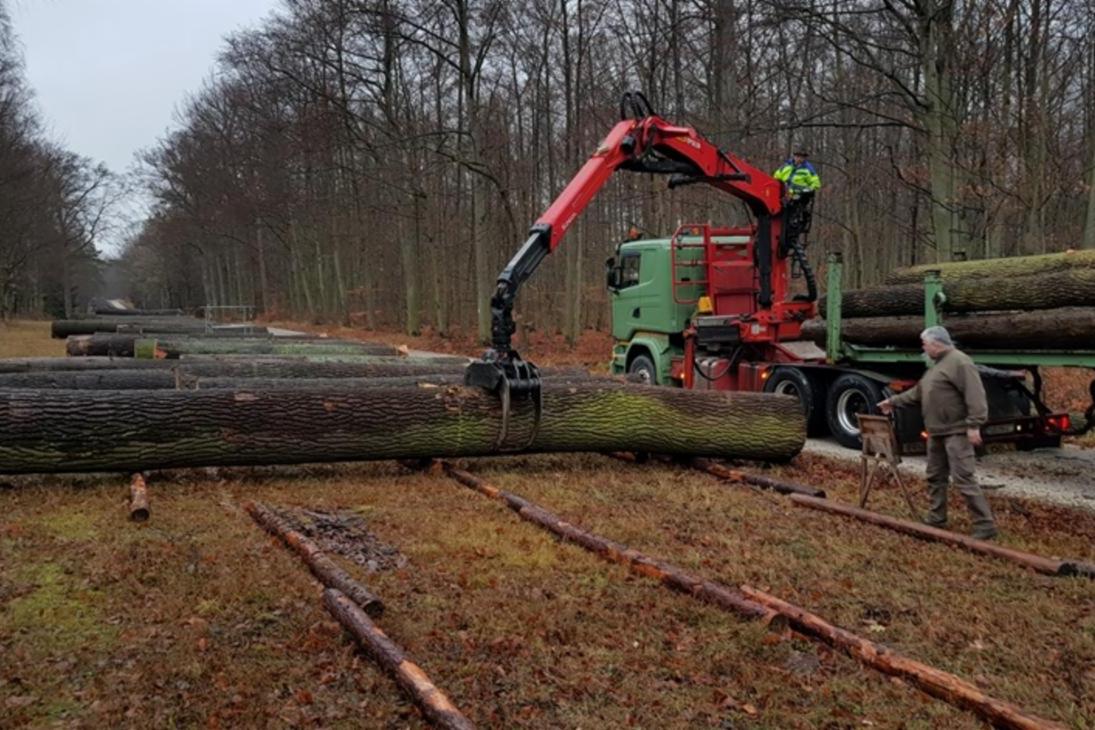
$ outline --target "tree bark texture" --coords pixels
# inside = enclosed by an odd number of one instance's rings
[[[248,501],[242,506],[260,526],[280,540],[298,554],[318,580],[326,587],[339,590],[348,597],[370,616],[376,618],[383,614],[384,606],[380,598],[362,584],[355,580],[320,549],[313,541],[295,529],[282,517],[266,505]]]
[[[1077,349],[1086,350],[1095,348],[1095,307],[1073,307],[1025,312],[970,314],[947,318],[944,324],[959,347],[1043,350]],[[842,333],[845,340],[853,344],[920,348],[919,335],[924,326],[923,318],[916,316],[852,318],[842,321]],[[802,337],[825,346],[825,320],[813,319],[803,324]]]
[[[957,278],[945,284],[946,302],[943,310],[957,313],[998,310],[1039,310],[1075,306],[1095,306],[1095,268],[1075,268],[1029,276],[972,278]],[[842,313],[846,318],[894,315],[917,314],[924,311],[924,291],[922,283],[874,287],[843,292]],[[823,317],[826,310],[826,298],[822,296],[818,306]]]
[[[886,285],[922,283],[926,274],[933,270],[938,270],[943,280],[947,282],[963,279],[972,279],[1025,276],[1063,271],[1075,268],[1095,268],[1095,251],[1085,250],[1074,250],[1060,253],[919,265],[897,269],[886,276],[884,281]]]
[[[398,354],[394,348],[386,344],[324,339],[301,341],[268,337],[246,337],[212,338],[200,337],[150,338],[129,334],[97,334],[71,337],[66,341],[66,350],[70,356],[151,356],[174,359],[186,354],[275,355],[279,356],[314,355],[322,356],[345,355],[373,355],[394,356]]]
[[[473,730],[475,726],[457,709],[443,692],[437,688],[417,664],[396,644],[352,601],[338,590],[328,588],[323,592],[324,604],[341,625],[355,637],[361,646],[385,671],[391,675],[397,684],[419,707],[432,725],[449,730]]]
[[[138,471],[156,468],[305,463],[310,462],[469,456],[524,452],[616,451],[625,448],[655,453],[786,461],[800,451],[805,441],[805,420],[796,400],[783,395],[651,388],[609,381],[580,383],[546,381],[542,387],[543,405],[537,428],[536,410],[528,399],[513,399],[507,418],[497,395],[465,386],[346,389],[333,380],[330,386],[306,390],[88,391],[36,390],[0,390],[0,473]]]
[[[954,675],[916,661],[832,624],[812,613],[764,592],[742,585],[741,590],[747,597],[784,615],[795,630],[817,638],[846,652],[851,656],[884,673],[904,679],[928,694],[954,705],[974,712],[995,726],[1025,730],[1064,730],[1064,725],[1029,714],[1011,703],[989,696],[971,684]]]
[[[626,546],[572,525],[549,511],[515,494],[498,488],[470,473],[443,461],[443,469],[456,481],[484,495],[502,502],[524,519],[611,562],[625,565],[634,573],[658,580],[671,589],[693,596],[726,610],[748,618],[761,620],[775,630],[781,630],[786,625],[781,620],[774,623],[775,613],[747,599],[734,588],[698,577],[676,566],[646,555]]]

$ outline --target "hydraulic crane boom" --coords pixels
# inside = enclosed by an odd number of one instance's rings
[[[530,230],[529,237],[498,277],[496,290],[491,300],[491,346],[482,360],[469,366],[465,382],[495,390],[504,387],[506,395],[539,394],[539,377],[535,366],[522,360],[510,343],[515,329],[512,313],[514,300],[518,290],[548,254],[556,250],[570,225],[618,169],[670,175],[669,188],[696,183],[708,184],[744,201],[757,221],[757,264],[759,283],[758,304],[765,309],[773,304],[773,279],[779,284],[784,277],[773,277],[773,260],[788,253],[782,239],[782,184],[773,177],[711,143],[690,126],[673,125],[655,114],[641,92],[626,93],[621,101],[621,118],[590,158]]]

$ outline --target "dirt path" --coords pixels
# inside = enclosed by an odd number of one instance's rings
[[[978,478],[983,486],[1000,495],[1024,497],[1049,503],[1095,511],[1095,451],[1066,445],[1060,448],[1040,449],[1026,452],[1008,451],[987,454],[978,459]],[[858,462],[859,452],[841,446],[831,439],[809,439],[805,452],[851,462]],[[903,456],[903,470],[923,478],[926,470],[925,456]]]

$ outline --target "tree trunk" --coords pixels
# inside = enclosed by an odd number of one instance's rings
[[[199,387],[207,387],[206,379],[302,379],[306,380],[379,378],[442,375],[462,377],[467,364],[459,362],[380,358],[370,363],[357,363],[281,361],[257,361],[197,362],[185,361],[113,359],[101,364],[101,358],[60,358],[60,364],[44,363],[41,368],[18,371],[7,362],[0,362],[0,388],[25,388],[75,390],[92,389],[111,390],[175,388],[197,379]],[[87,360],[95,361],[93,368],[60,368],[65,365],[82,363]],[[132,367],[150,363],[162,367]],[[576,373],[566,373],[567,377],[574,377]]]
[[[99,333],[115,333],[119,327],[138,329],[147,332],[180,334],[203,333],[207,329],[204,321],[194,318],[181,318],[168,319],[149,317],[133,316],[129,317],[55,320],[51,324],[51,336],[56,339],[62,339],[72,335],[87,335]]]
[[[899,284],[921,284],[929,271],[938,270],[944,281],[948,282],[960,279],[972,279],[1035,275],[1068,270],[1074,268],[1095,268],[1095,251],[1068,251],[1060,253],[958,262],[919,265],[895,270],[885,277],[884,283],[888,285]]]
[[[390,346],[379,343],[373,343],[322,339],[308,340],[239,337],[215,338],[196,337],[176,338],[146,338],[139,335],[123,335],[98,334],[70,337],[65,345],[69,356],[103,355],[176,358],[182,355],[197,354],[268,355],[288,356],[301,355],[376,355],[395,356],[398,352]]]
[[[944,324],[959,347],[982,348],[1044,350],[1077,349],[1087,350],[1095,347],[1095,307],[1075,307],[1017,313],[973,314],[948,318]],[[842,336],[853,344],[920,348],[919,335],[925,325],[921,316],[846,319],[842,323]],[[813,319],[803,325],[802,336],[824,346],[826,332],[824,319]]]
[[[654,453],[786,461],[800,451],[806,438],[802,411],[794,398],[763,393],[677,390],[606,382],[579,384],[545,381],[540,414],[527,399],[514,399],[505,418],[498,396],[469,387],[345,389],[336,384],[308,390],[86,391],[0,390],[0,472],[19,473],[142,470],[161,468],[441,457],[465,457],[505,453],[639,450]]]
[[[957,313],[998,310],[1038,310],[1062,307],[1095,305],[1095,268],[1075,268],[1035,276],[984,278],[960,278],[946,284],[945,292],[946,296],[945,311]],[[845,291],[842,302],[842,312],[845,317],[860,317],[913,314],[924,311],[924,292],[922,284],[907,284]],[[822,297],[819,303],[819,312],[826,312],[826,298]]]

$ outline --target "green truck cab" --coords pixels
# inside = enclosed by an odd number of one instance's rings
[[[614,374],[635,373],[645,381],[660,385],[679,384],[669,376],[673,360],[684,356],[683,334],[696,311],[696,302],[705,292],[703,281],[702,248],[697,246],[700,238],[682,237],[677,240],[684,246],[673,252],[671,238],[627,242],[619,245],[615,256],[607,261],[608,287],[611,293],[613,349],[611,369]],[[721,242],[748,242],[748,237],[717,238]],[[674,267],[680,280],[674,288]]]

